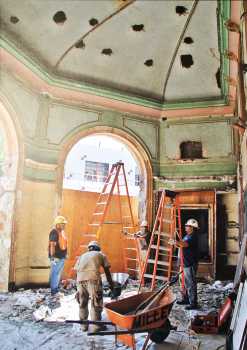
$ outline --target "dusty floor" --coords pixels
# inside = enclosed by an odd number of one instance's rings
[[[78,306],[74,298],[74,290],[67,291],[61,299],[59,303],[50,303],[49,289],[41,289],[37,290],[21,290],[14,293],[10,293],[0,294],[0,350],[39,349],[46,350],[53,349],[98,350],[105,349],[112,350],[117,348],[121,350],[128,348],[120,344],[116,347],[113,336],[89,336],[81,330],[79,325],[62,324],[65,319],[78,319]],[[189,327],[190,319],[196,311],[185,311],[184,307],[174,304],[170,317],[171,323],[178,326],[177,331],[171,331],[169,336],[164,343],[160,344],[149,343],[148,350],[213,350],[224,348],[225,340],[224,335],[214,335],[190,334]],[[214,288],[208,284],[198,283],[198,294],[201,307],[200,311],[218,309],[224,299],[230,292],[229,288],[224,289],[224,285],[219,285]],[[146,336],[145,334],[140,334],[136,336],[137,346],[137,350],[141,349]],[[127,294],[134,290],[135,286],[131,286],[123,293]],[[174,290],[178,297],[179,292],[176,286]],[[107,318],[103,313],[103,319]],[[37,321],[40,317],[43,320]],[[109,297],[104,300],[109,301]]]

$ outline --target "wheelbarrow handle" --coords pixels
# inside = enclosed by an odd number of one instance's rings
[[[167,288],[176,283],[179,277],[179,276],[182,272],[181,270],[176,276],[172,277],[170,281],[168,281],[161,285],[161,287],[153,293],[150,297],[145,300],[135,309],[134,314],[135,314],[142,309],[146,308],[159,294],[164,292]]]
[[[125,330],[107,331],[89,332],[86,334],[89,336],[99,335],[103,336],[108,335],[119,335],[130,334],[141,333],[145,333],[150,332],[150,328],[142,329],[136,329],[132,328],[134,329]]]
[[[98,325],[114,325],[115,327],[115,324],[109,321],[101,321],[85,320],[65,320],[65,323],[73,323],[80,324],[91,325],[89,324]]]

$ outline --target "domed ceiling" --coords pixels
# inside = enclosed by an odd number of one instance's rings
[[[218,35],[222,30],[221,26],[223,6],[219,1],[189,0],[184,1],[172,0],[70,0],[20,0],[0,0],[1,35],[4,41],[15,48],[15,51],[27,57],[45,73],[57,78],[75,83],[87,89],[98,89],[106,94],[112,93],[140,98],[168,104],[192,101],[216,101],[222,99],[224,93],[222,85],[223,59],[221,52],[223,36]]]

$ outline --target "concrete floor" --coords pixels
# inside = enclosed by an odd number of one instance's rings
[[[84,332],[82,332],[79,325],[63,324],[64,319],[78,319],[78,305],[74,298],[74,294],[65,296],[60,299],[61,307],[53,309],[51,314],[47,316],[44,320],[39,322],[34,321],[33,314],[34,309],[39,310],[40,304],[37,307],[37,301],[42,294],[36,294],[32,291],[28,292],[24,291],[19,293],[9,293],[0,300],[0,350],[33,350],[37,349],[46,350],[69,350],[73,349],[78,350],[101,350],[105,349],[110,350],[117,349],[122,350],[128,348],[119,343],[117,347],[115,345],[114,336],[89,336]],[[172,323],[177,322],[178,327],[178,331],[172,331],[164,343],[160,344],[149,343],[148,350],[217,350],[224,347],[225,339],[224,335],[203,335],[199,334],[189,335],[188,326],[188,322],[191,314],[179,306],[175,304],[172,311],[170,319]],[[136,334],[137,350],[141,350],[147,334]],[[105,312],[102,319],[106,319]],[[30,300],[30,305],[27,304]]]

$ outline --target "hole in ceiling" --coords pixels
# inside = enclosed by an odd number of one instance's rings
[[[176,12],[179,16],[184,15],[187,13],[188,9],[186,7],[182,6],[176,6]]]
[[[97,19],[96,18],[92,18],[89,20],[89,24],[92,26],[94,26],[98,24],[99,23]]]
[[[10,22],[14,24],[15,24],[19,22],[19,18],[15,16],[11,16],[10,18]]]
[[[106,48],[102,50],[101,53],[101,54],[109,56],[111,56],[113,52],[111,48]]]
[[[67,19],[66,14],[62,11],[58,11],[58,13],[57,11],[53,17],[54,22],[57,24],[64,24],[64,23]]]
[[[83,40],[78,41],[75,45],[75,49],[76,48],[84,49],[85,48],[85,44]]]
[[[145,61],[144,64],[149,67],[152,67],[153,65],[153,60],[151,59],[149,59]]]
[[[180,56],[181,62],[182,67],[187,68],[189,68],[194,64],[192,55],[188,54],[186,55],[182,55]]]
[[[192,38],[190,37],[185,37],[184,39],[184,43],[188,44],[192,44],[194,42]]]
[[[143,31],[144,29],[144,24],[134,24],[136,25],[132,25],[132,26],[133,31],[140,32],[138,31]]]
[[[220,73],[220,69],[219,67],[215,75],[216,80],[217,84],[217,86],[220,90],[221,88],[221,78]]]

